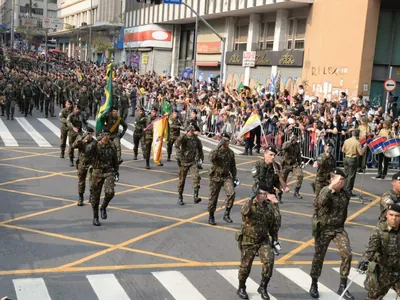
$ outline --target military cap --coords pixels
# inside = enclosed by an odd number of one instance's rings
[[[221,137],[224,138],[230,139],[232,137],[228,134],[230,133],[223,133],[222,132]]]
[[[103,133],[110,133],[110,130],[108,128],[104,128],[103,131]]]
[[[400,213],[400,204],[398,203],[394,203],[388,206],[388,211],[394,211]]]
[[[275,153],[273,154],[277,154],[277,151],[275,147],[271,146],[267,146],[266,149],[266,151],[269,151]]]
[[[94,129],[90,127],[87,127],[86,131],[92,133],[94,133]]]
[[[266,182],[265,181],[261,181],[260,183],[259,181],[258,188],[260,190],[267,191],[269,188]]]
[[[332,174],[339,175],[343,177],[345,177],[345,173],[340,169],[339,168],[335,168],[332,173]]]
[[[186,129],[187,133],[189,131],[195,131],[196,130],[194,126],[193,125],[189,125]]]
[[[111,107],[110,111],[117,110],[118,110],[118,108],[114,106],[112,107]]]
[[[400,180],[400,172],[398,172],[392,175],[392,180]]]
[[[326,142],[326,146],[330,147],[334,147],[334,145],[333,141],[329,140]]]

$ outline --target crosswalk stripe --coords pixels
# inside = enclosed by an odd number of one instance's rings
[[[355,284],[356,284],[364,288],[364,282],[366,278],[366,276],[367,275],[358,273],[356,269],[355,268],[351,268],[349,276],[349,280],[353,280]],[[384,299],[387,300],[396,300],[396,293],[394,290],[390,289],[388,293]],[[335,271],[339,273],[340,272],[340,268],[333,268]]]
[[[161,272],[152,272],[153,276],[157,278],[160,282],[176,300],[185,300],[189,299],[194,300],[207,300],[190,282],[181,272],[175,271],[163,271]]]
[[[30,300],[34,299],[47,300],[51,300],[50,296],[47,289],[43,278],[29,278],[27,279],[14,279],[13,282],[18,300]]]
[[[238,270],[232,269],[228,270],[217,270],[217,272],[229,282],[233,287],[238,288],[239,283],[238,276]],[[249,300],[260,300],[262,299],[260,295],[257,291],[259,285],[258,285],[250,278],[248,278],[246,282],[246,290],[249,296]],[[269,295],[271,300],[278,300],[270,294]]]
[[[16,117],[18,118],[15,118],[20,125],[32,138],[37,144],[40,147],[52,147],[52,146],[34,127],[24,118]]]
[[[101,274],[97,275],[88,275],[86,276],[97,296],[99,300],[113,300],[117,299],[120,300],[130,300],[129,296],[128,296],[123,288],[118,281],[114,274]]]
[[[311,277],[305,272],[298,268],[278,268],[277,271],[286,277],[307,292],[309,291],[311,284]],[[337,300],[339,297],[339,295],[328,288],[324,285],[318,282],[318,287],[320,296],[319,299],[322,300]]]
[[[132,150],[134,145],[128,141],[124,139],[120,139],[120,141],[121,145],[122,145],[127,148],[131,150]],[[93,120],[89,120],[88,123],[95,127],[96,126],[96,122]]]
[[[60,128],[55,125],[49,120],[45,118],[38,118],[39,121],[44,125],[58,137],[60,138],[61,137],[61,133]],[[67,137],[67,144],[69,144],[69,137]]]
[[[4,123],[0,118],[0,135],[5,145],[5,146],[9,146],[14,147],[19,145]]]

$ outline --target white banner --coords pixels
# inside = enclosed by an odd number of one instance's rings
[[[151,24],[149,25],[139,26],[137,27],[125,28],[124,33],[124,48],[131,48],[152,47],[167,48],[172,49],[172,37],[173,27],[170,25],[159,25]]]

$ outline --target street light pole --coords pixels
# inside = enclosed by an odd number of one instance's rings
[[[197,48],[198,30],[198,17],[196,16],[195,30],[194,35],[194,45],[193,64],[193,68],[192,87],[192,92],[194,92],[195,82],[196,84],[196,80],[197,58]]]
[[[12,53],[12,49],[14,49],[14,25],[15,27],[14,20],[14,14],[15,4],[15,0],[12,0],[11,17],[11,28],[10,32],[11,38],[11,55]]]
[[[91,51],[92,35],[93,14],[92,7],[92,0],[91,0],[90,9],[90,19],[89,36],[87,48],[87,56],[89,60],[90,62],[92,57]]]

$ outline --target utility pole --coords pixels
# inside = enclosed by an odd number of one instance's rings
[[[89,32],[89,36],[87,48],[87,57],[91,62],[92,54],[91,50],[92,38],[92,31],[93,19],[92,0],[91,0],[90,9],[90,21]]]
[[[10,32],[11,40],[11,54],[12,54],[14,47],[14,25],[15,27],[14,20],[14,16],[15,4],[15,0],[12,0],[11,17],[11,28]]]
[[[194,45],[193,64],[193,68],[192,87],[192,92],[194,92],[194,89],[196,81],[197,59],[197,48],[198,30],[198,17],[196,16],[195,30],[194,35]]]

